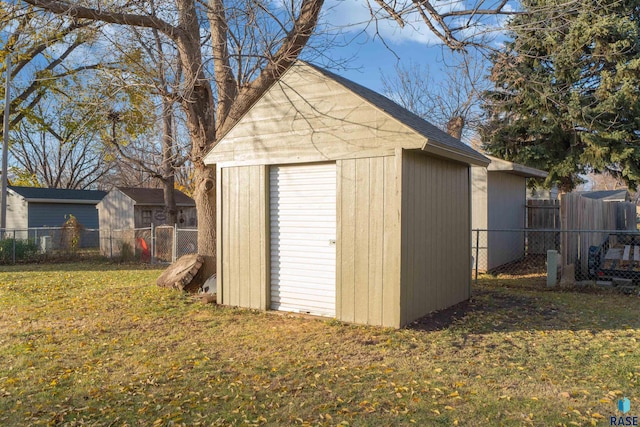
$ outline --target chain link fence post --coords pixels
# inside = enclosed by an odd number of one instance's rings
[[[155,264],[155,253],[156,233],[156,229],[154,224],[152,221],[151,225],[151,229],[150,246],[151,256],[150,260],[151,264]]]
[[[174,224],[173,242],[172,255],[172,263],[175,263],[177,258],[177,252],[178,248],[177,239],[178,237],[177,224]]]
[[[477,286],[478,276],[478,267],[479,247],[479,236],[480,230],[476,228],[476,236],[475,257],[475,276],[474,281]]]

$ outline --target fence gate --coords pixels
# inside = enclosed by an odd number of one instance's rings
[[[174,226],[159,226],[155,228],[155,260],[158,262],[165,262],[170,263],[173,259],[174,237]]]

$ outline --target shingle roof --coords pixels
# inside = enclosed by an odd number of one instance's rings
[[[132,199],[139,205],[164,205],[164,195],[162,189],[138,188],[118,187],[118,189]],[[175,189],[174,190],[174,194],[176,205],[183,206],[195,206],[195,201],[180,191]]]
[[[27,187],[15,186],[9,186],[8,188],[23,197],[28,201],[41,201],[65,203],[71,203],[79,201],[92,202],[98,203],[107,194],[105,191],[95,190],[83,190],[69,189],[47,188]]]
[[[477,159],[487,164],[489,160],[479,153],[459,140],[453,137],[432,124],[386,97],[376,92],[361,85],[315,65],[303,61],[299,61],[325,75],[366,100],[379,109],[390,115],[400,122],[409,127],[426,138],[431,142],[439,143],[445,147]]]
[[[547,172],[537,169],[491,156],[484,155],[492,161],[487,168],[489,172],[509,172],[513,174],[526,177],[541,178],[545,178],[549,175]]]
[[[630,200],[629,194],[626,189],[620,189],[618,190],[609,190],[591,191],[577,192],[583,196],[591,199],[608,200],[616,200],[614,201],[623,200]]]

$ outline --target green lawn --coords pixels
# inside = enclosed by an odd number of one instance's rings
[[[631,398],[631,415],[640,415],[640,297],[591,292],[577,293],[520,287],[512,279],[506,287],[499,279],[481,281],[472,302],[403,330],[347,325],[337,322],[272,313],[265,313],[196,303],[179,292],[157,288],[154,283],[161,270],[103,264],[64,264],[3,267],[0,273],[0,426],[40,425],[308,425],[513,425],[609,425],[609,416],[618,415],[616,403],[623,395]]]

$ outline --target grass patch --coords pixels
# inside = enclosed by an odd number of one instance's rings
[[[483,279],[472,300],[399,330],[350,325],[337,322],[194,303],[188,296],[153,285],[161,270],[109,264],[66,264],[4,267],[0,275],[0,425],[340,425],[506,425],[609,425],[608,417],[616,414],[616,401],[624,395],[631,399],[631,415],[637,415],[640,404],[640,298],[622,295],[550,291],[527,282],[523,287]]]

